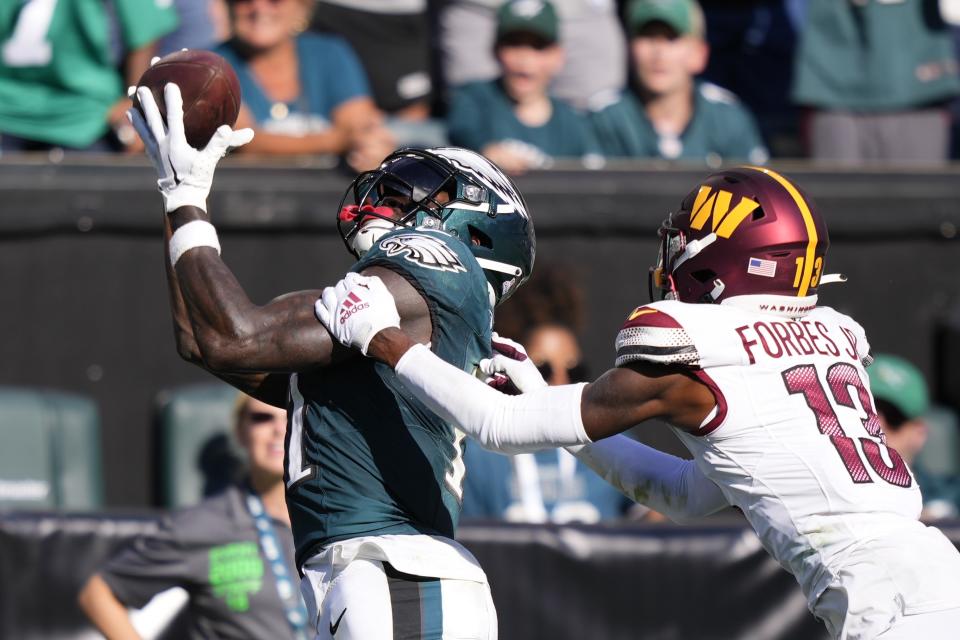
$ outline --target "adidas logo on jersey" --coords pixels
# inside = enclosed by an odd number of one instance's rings
[[[354,314],[365,309],[369,308],[370,304],[361,300],[355,293],[351,292],[343,303],[342,306],[339,319],[340,324],[343,324]]]

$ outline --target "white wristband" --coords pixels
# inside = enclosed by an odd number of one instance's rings
[[[170,262],[173,267],[184,253],[194,248],[201,247],[210,247],[215,249],[220,255],[221,249],[215,227],[208,222],[200,220],[194,220],[178,228],[170,238],[169,245]]]

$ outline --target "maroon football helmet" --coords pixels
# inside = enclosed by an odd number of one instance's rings
[[[790,180],[766,168],[739,167],[711,174],[683,200],[680,211],[670,214],[660,229],[661,244],[658,265],[651,270],[651,299],[657,289],[661,297],[694,303],[720,303],[733,297],[748,295],[787,296],[795,299],[798,306],[814,306],[829,243],[826,225],[813,203]]]

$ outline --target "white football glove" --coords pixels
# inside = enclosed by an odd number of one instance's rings
[[[251,141],[254,135],[253,130],[246,128],[235,131],[228,125],[221,125],[204,148],[200,151],[191,147],[186,140],[183,121],[183,104],[179,86],[169,82],[164,88],[167,122],[166,126],[152,93],[147,87],[137,87],[136,94],[143,111],[143,116],[135,107],[128,110],[127,115],[145,145],[146,152],[158,173],[158,185],[164,200],[166,213],[171,213],[181,206],[194,206],[206,210],[206,200],[211,188],[214,171],[218,162],[229,150],[243,145]]]
[[[325,288],[320,299],[315,302],[315,312],[319,320],[338,341],[347,346],[358,348],[365,356],[371,341],[376,334],[387,328],[400,326],[400,318],[393,296],[379,277],[373,276],[364,276],[351,272],[334,286]]]
[[[487,375],[496,379],[498,374],[507,376],[517,389],[522,393],[527,393],[548,386],[546,382],[533,362],[527,355],[523,346],[516,342],[493,333],[491,343],[493,349],[497,352],[492,358],[480,360],[479,369]]]

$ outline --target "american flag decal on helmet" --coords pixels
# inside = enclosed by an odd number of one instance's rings
[[[748,262],[747,273],[768,277],[775,277],[777,264],[776,261],[766,260],[750,257]]]
[[[678,364],[688,366],[699,366],[700,356],[689,334],[673,317],[653,307],[641,306],[632,312],[618,334],[616,340],[616,358],[615,365],[619,367],[632,362],[643,361],[661,364]]]

